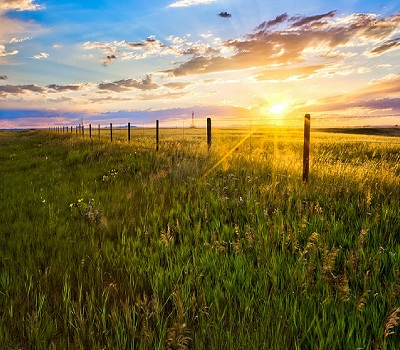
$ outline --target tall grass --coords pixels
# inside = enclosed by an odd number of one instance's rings
[[[312,133],[310,180],[306,186],[301,181],[302,133],[295,130],[258,130],[236,149],[249,130],[213,130],[213,144],[209,153],[204,130],[160,130],[160,151],[156,152],[153,131],[133,130],[131,143],[123,142],[124,132],[114,130],[113,142],[35,131],[0,134],[0,304],[0,344],[6,349],[65,349],[187,349],[297,349],[396,349],[400,342],[399,317],[400,298],[399,139],[372,136]],[[209,172],[222,159],[222,163]]]

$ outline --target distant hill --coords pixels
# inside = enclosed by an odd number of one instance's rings
[[[353,134],[368,135],[387,136],[396,137],[400,137],[400,127],[355,127],[353,128],[326,128],[316,129],[316,130],[324,132],[336,133]]]

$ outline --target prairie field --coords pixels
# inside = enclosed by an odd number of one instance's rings
[[[133,128],[129,144],[124,130],[114,130],[112,143],[108,136],[109,130],[93,131],[93,136],[44,131],[0,132],[0,349],[399,349],[400,338],[400,137],[311,130],[310,175],[307,185],[302,182],[303,131],[299,129],[261,128],[226,128],[212,130],[212,146],[208,148],[205,129],[161,129],[158,152],[155,143],[155,130]]]

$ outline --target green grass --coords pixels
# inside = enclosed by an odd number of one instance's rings
[[[126,143],[126,130],[114,130],[112,144],[106,137],[80,138],[75,135],[33,131],[0,133],[0,342],[4,349],[315,349],[396,349],[400,341],[398,322],[400,308],[400,139],[395,137],[336,134],[315,131],[311,133],[310,182],[302,184],[302,130],[260,129],[239,146],[249,129],[213,129],[213,144],[208,152],[205,129],[160,129],[160,151],[155,151],[155,131],[134,129],[130,143]],[[209,171],[222,158],[220,165]]]

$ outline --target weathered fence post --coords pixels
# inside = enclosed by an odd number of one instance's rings
[[[128,121],[128,141],[129,143],[131,139],[131,135],[130,124]]]
[[[208,149],[210,149],[211,145],[211,118],[207,118],[207,139]]]
[[[73,126],[71,126],[71,135],[73,132]]]
[[[156,120],[156,149],[158,152],[159,148],[159,120]]]
[[[305,114],[304,121],[304,137],[303,158],[303,182],[308,182],[309,172],[309,159],[310,139],[310,114]]]
[[[92,135],[92,128],[90,123],[89,125],[89,136],[91,139]]]
[[[84,139],[84,126],[82,123],[82,136]]]
[[[112,143],[113,139],[112,124],[113,123],[110,123],[110,140]]]

